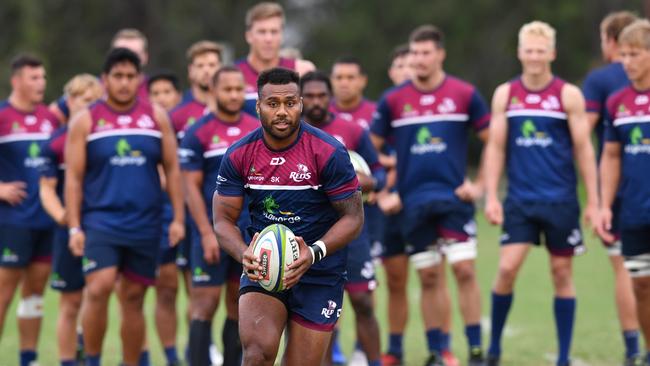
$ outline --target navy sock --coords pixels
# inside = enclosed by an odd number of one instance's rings
[[[623,331],[623,336],[626,352],[626,358],[630,358],[639,354],[639,334],[638,330],[629,330],[627,331]]]
[[[441,330],[439,342],[440,342],[440,348],[442,352],[449,351],[450,351],[451,347],[451,337],[450,333],[445,332]]]
[[[650,365],[650,351],[648,351],[646,355],[646,363],[649,363]]]
[[[226,318],[222,332],[223,350],[224,361],[223,362],[223,366],[239,366],[242,362],[242,348],[238,328],[238,321],[234,319]]]
[[[502,295],[492,292],[491,328],[491,337],[490,341],[489,354],[498,357],[501,353],[501,340],[502,334],[513,299],[513,294]]]
[[[60,362],[60,366],[77,366],[77,364],[76,360],[61,360]]]
[[[429,352],[435,352],[439,353],[440,351],[440,344],[439,340],[440,336],[440,332],[441,332],[439,328],[433,328],[426,331],[426,335],[428,347]]]
[[[388,353],[393,355],[401,359],[402,358],[403,350],[403,334],[401,333],[390,333],[389,336],[389,342]]]
[[[377,360],[373,361],[368,361],[368,366],[380,366],[382,365],[380,360]]]
[[[100,355],[90,356],[92,355],[86,355],[85,366],[100,366]]]
[[[359,341],[360,340],[356,340],[355,345],[355,350],[361,350],[362,352],[362,347]]]
[[[178,362],[178,358],[177,351],[175,346],[169,346],[171,347],[166,347],[164,348],[164,352],[167,362],[170,364]]]
[[[209,352],[211,336],[211,321],[192,320],[190,325],[189,346],[189,364],[193,366],[210,365]]]
[[[30,363],[36,360],[37,356],[37,352],[33,350],[21,350],[19,354],[20,364],[20,366],[29,366]]]
[[[470,348],[482,347],[481,334],[481,326],[482,325],[478,324],[465,325],[465,334],[467,338],[468,344]]]
[[[148,350],[143,350],[140,355],[138,362],[138,366],[151,366],[151,364]]]
[[[558,342],[558,357],[557,364],[559,365],[566,364],[569,360],[569,356],[572,338],[573,328],[575,316],[576,302],[576,298],[560,298],[556,297],[554,300],[554,310]]]

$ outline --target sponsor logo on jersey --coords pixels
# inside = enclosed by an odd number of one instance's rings
[[[434,95],[422,95],[420,98],[419,104],[422,106],[432,105],[435,101],[436,99]]]
[[[539,146],[545,148],[553,143],[553,139],[544,132],[538,131],[536,126],[532,120],[528,119],[522,123],[521,128],[520,127],[521,136],[517,137],[515,141],[516,145],[524,147]]]
[[[309,172],[309,168],[304,164],[299,163],[298,165],[297,163],[297,172],[291,172],[289,176],[289,178],[293,180],[295,182],[302,182],[302,181],[311,179],[311,172]]]
[[[418,130],[416,137],[416,143],[411,146],[410,150],[411,154],[420,155],[428,153],[441,153],[447,150],[447,144],[439,137],[433,137],[429,129],[425,125]]]
[[[25,125],[34,125],[37,123],[37,119],[36,116],[32,115],[29,115],[24,118]]]
[[[132,121],[132,117],[128,115],[120,115],[119,117],[118,115],[117,121],[118,125],[124,126],[125,125],[129,125]]]
[[[19,259],[18,255],[9,248],[4,248],[2,252],[2,261],[6,263],[14,263],[19,261]]]
[[[645,138],[642,130],[640,126],[636,126],[630,131],[629,136],[629,144],[625,145],[625,153],[633,155],[640,154],[650,154],[650,138]]]
[[[143,114],[138,119],[136,123],[136,125],[140,128],[146,129],[150,129],[155,127],[155,123],[151,117],[149,115]]]
[[[46,163],[48,159],[40,156],[41,150],[39,143],[35,142],[31,142],[28,148],[27,156],[24,161],[24,166],[30,168],[37,168],[41,166]]]
[[[132,165],[137,166],[141,166],[145,164],[148,159],[142,155],[141,151],[132,149],[126,138],[120,138],[116,144],[115,148],[117,155],[110,158],[110,164],[114,166],[128,166]]]
[[[54,128],[52,123],[50,120],[46,119],[44,119],[40,127],[40,131],[44,133],[51,133]]]
[[[286,161],[286,159],[282,157],[275,157],[271,159],[270,164],[270,165],[274,166],[278,166],[284,164]]]
[[[263,206],[263,216],[267,219],[275,222],[284,223],[295,223],[301,221],[301,217],[290,211],[285,211],[281,210],[280,206],[275,200],[272,195],[268,195],[270,196],[266,196],[262,202]]]
[[[254,181],[261,182],[265,180],[265,178],[262,174],[257,172],[257,171],[253,165],[251,165],[251,166],[249,169],[248,178],[247,176],[248,181]]]
[[[237,127],[229,127],[226,132],[227,136],[231,137],[238,136],[241,134],[241,129]]]
[[[22,132],[26,130],[24,129],[18,121],[13,121],[12,124],[11,131],[14,133]]]
[[[524,108],[524,104],[522,103],[521,102],[519,98],[515,96],[514,96],[510,99],[509,108],[512,109],[517,109]]]
[[[457,107],[455,103],[451,98],[445,97],[438,106],[437,109],[439,113],[444,114],[454,113],[456,111]]]
[[[572,230],[571,234],[568,236],[567,241],[571,246],[575,246],[579,245],[582,241],[582,236],[580,230],[576,228]]]
[[[559,110],[561,106],[559,99],[554,95],[550,95],[545,99],[541,101],[541,107],[546,110]]]
[[[646,95],[638,95],[637,97],[636,95],[635,102],[634,100],[635,105],[643,105],[648,103],[649,101],[649,97]]]

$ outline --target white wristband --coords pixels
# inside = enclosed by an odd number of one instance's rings
[[[71,227],[68,232],[69,236],[72,236],[80,232],[82,232],[82,228],[80,227]]]
[[[323,253],[323,258],[326,257],[327,253],[327,249],[325,244],[322,240],[318,240],[312,245],[316,245],[320,247]]]

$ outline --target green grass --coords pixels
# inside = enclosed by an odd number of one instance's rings
[[[585,232],[589,252],[576,259],[574,268],[578,299],[577,318],[573,346],[573,357],[593,366],[620,364],[623,348],[613,299],[613,278],[606,253],[600,244],[591,234]],[[556,351],[555,330],[552,309],[552,292],[547,253],[543,248],[532,250],[517,282],[514,302],[507,326],[509,330],[504,340],[503,365],[522,366],[553,365],[547,358]],[[483,316],[489,319],[490,303],[490,288],[494,278],[498,259],[498,241],[499,229],[487,225],[479,213],[479,243],[478,276],[483,296]],[[418,283],[415,274],[411,273],[409,282],[410,316],[405,337],[405,356],[407,365],[422,365],[427,356],[423,325],[419,313]],[[57,360],[55,325],[58,302],[58,294],[49,290],[46,296],[45,315],[39,349],[41,366],[58,365]],[[14,302],[4,329],[4,335],[0,344],[0,366],[17,365],[18,339],[16,326]],[[117,365],[120,359],[119,324],[118,313],[113,298],[107,336],[104,345],[103,360],[105,365]],[[153,323],[153,291],[149,290],[146,308],[150,349],[154,365],[164,365],[164,361]],[[458,356],[465,360],[466,348],[462,323],[458,311],[455,287],[451,281],[454,314],[453,325],[453,349]],[[380,268],[379,275],[380,286],[377,293],[378,315],[382,331],[382,349],[385,349],[387,330],[386,291],[384,273]],[[346,354],[350,354],[354,343],[353,320],[350,305],[346,304],[342,320],[341,343]],[[184,349],[188,334],[185,322],[179,321],[179,351]],[[222,306],[215,322],[214,333],[215,339],[220,338],[224,310]],[[184,311],[187,301],[179,299],[179,309]],[[484,330],[484,341],[487,345],[488,337]],[[453,279],[450,272],[448,278]]]

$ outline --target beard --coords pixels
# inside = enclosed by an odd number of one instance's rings
[[[326,109],[319,107],[311,107],[313,108],[306,109],[304,113],[304,116],[311,122],[318,124],[320,124],[326,121],[328,116],[328,113]]]
[[[226,103],[221,103],[218,99],[216,102],[217,110],[218,110],[227,115],[232,116],[239,114],[243,106],[243,104],[237,109],[228,108]]]
[[[284,140],[291,137],[298,129],[300,125],[299,120],[295,121],[292,121],[288,118],[283,119],[269,120],[263,117],[260,117],[261,124],[264,131],[274,139],[280,141]],[[284,130],[277,130],[274,126],[279,123],[283,123],[287,123],[288,127]]]

